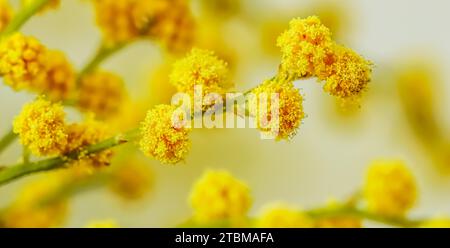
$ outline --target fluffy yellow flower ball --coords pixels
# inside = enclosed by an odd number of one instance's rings
[[[316,16],[311,16],[305,19],[297,18],[292,20],[289,25],[289,29],[277,38],[277,46],[280,47],[282,54],[282,59],[281,68],[283,71],[293,75],[297,78],[309,77],[314,75],[316,61],[324,60],[328,47],[332,44],[331,31],[321,23],[320,19]]]
[[[371,79],[371,63],[350,49],[339,45],[334,45],[332,51],[324,61],[324,72],[317,72],[316,74],[320,80],[325,80],[324,90],[330,94],[339,98],[345,99],[361,95],[361,94],[367,87]]]
[[[103,71],[95,71],[95,72],[85,75],[81,78],[78,95],[78,106],[82,109],[86,111],[95,113],[100,118],[105,119],[112,116],[118,112],[125,99],[125,89],[123,80],[115,74]]]
[[[67,215],[68,209],[68,205],[66,200],[61,200],[46,202],[45,201],[55,195],[64,183],[64,178],[58,173],[51,173],[40,179],[25,186],[11,206],[2,215],[2,219],[4,226],[12,228],[37,228],[56,227],[61,225],[64,221]]]
[[[147,113],[147,115],[141,126],[142,137],[140,141],[140,146],[141,150],[144,154],[155,158],[164,164],[176,164],[184,159],[190,148],[190,141],[188,137],[190,130],[182,126],[177,123],[173,122],[173,118],[176,108],[175,106],[167,105],[157,105]]]
[[[0,43],[0,75],[4,77],[4,82],[16,90],[26,90],[46,95],[51,99],[56,101],[67,99],[75,86],[75,72],[71,64],[63,53],[58,51],[48,50],[35,38],[24,36],[20,33],[16,33]]]
[[[22,34],[17,33],[0,42],[0,75],[3,76],[6,84],[17,90],[28,89],[34,85],[34,80],[43,70],[44,66],[42,63],[42,58],[46,52],[46,48],[37,40],[35,38],[23,36]]]
[[[256,117],[257,125],[262,131],[267,132],[271,135],[275,136],[277,140],[284,139],[288,139],[294,136],[301,123],[305,116],[303,109],[303,98],[299,91],[292,83],[277,79],[273,79],[264,82],[263,84],[252,90],[253,95],[249,95],[249,109],[251,114]],[[272,115],[272,94],[278,94],[278,121],[276,121],[276,117]],[[260,103],[266,99],[267,99],[267,108],[264,110],[264,103]]]
[[[266,207],[261,215],[257,220],[256,225],[257,227],[272,228],[309,228],[314,227],[314,222],[311,218],[306,215],[298,208],[292,207],[286,204],[280,204],[271,205]]]
[[[13,121],[13,132],[19,135],[21,143],[29,148],[32,153],[37,156],[41,156],[58,155],[62,153],[67,144],[67,140],[68,136],[66,131],[65,114],[61,105],[52,103],[42,98],[39,98],[33,102],[25,105],[19,115]]]
[[[388,161],[376,161],[370,166],[366,177],[366,181],[364,187],[364,194],[369,211],[386,216],[403,216],[414,204],[416,202],[417,194],[416,184],[413,176],[402,161],[392,160]]]
[[[201,222],[210,222],[226,220],[230,221],[245,217],[246,214],[251,206],[252,200],[251,201],[250,191],[246,184],[235,178],[229,173],[225,171],[207,171],[194,185],[190,195],[190,203],[195,212],[194,217]]]
[[[227,63],[216,56],[211,51],[194,48],[190,51],[186,57],[175,62],[170,77],[170,82],[176,87],[179,92],[189,93],[193,97],[195,86],[202,86],[203,96],[209,93],[214,93],[223,94],[225,91],[233,86],[228,79],[228,72]]]
[[[286,74],[293,79],[297,79],[316,76],[320,81],[325,81],[324,90],[332,95],[342,99],[358,98],[367,87],[371,77],[371,69],[372,63],[348,48],[337,44],[332,40],[330,30],[321,23],[320,19],[316,16],[312,16],[304,19],[297,18],[291,21],[289,29],[280,36],[277,41],[277,45],[281,48],[282,54],[282,60],[280,68],[280,74]]]
[[[13,11],[11,7],[7,1],[5,0],[0,0],[0,32],[4,30],[9,23],[13,15]]]
[[[48,50],[42,58],[42,62],[43,68],[42,72],[38,74],[33,83],[31,90],[38,93],[47,95],[51,99],[56,101],[60,100],[69,99],[75,88],[76,80],[76,74],[74,68],[63,53],[58,51]]]

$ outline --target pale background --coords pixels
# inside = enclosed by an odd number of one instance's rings
[[[327,95],[322,92],[319,85],[313,82],[298,82],[298,86],[303,89],[306,99],[304,107],[308,115],[295,138],[289,142],[260,141],[258,131],[241,129],[207,130],[195,130],[192,135],[193,148],[185,164],[178,166],[162,166],[157,161],[149,160],[156,174],[156,182],[153,194],[141,203],[124,203],[102,189],[77,196],[73,201],[68,226],[81,226],[93,219],[115,218],[122,226],[170,227],[180,222],[191,213],[187,200],[190,187],[206,168],[221,168],[229,170],[235,175],[248,183],[252,190],[254,201],[252,213],[257,213],[263,204],[275,201],[285,201],[308,208],[323,204],[329,198],[344,198],[353,192],[361,185],[366,166],[371,160],[379,158],[397,158],[404,159],[417,177],[420,190],[420,199],[412,214],[418,216],[450,213],[450,178],[435,169],[424,152],[415,145],[410,132],[403,126],[404,119],[394,93],[390,93],[390,81],[376,80],[372,86],[372,92],[387,91],[385,98],[370,97],[365,101],[361,115],[351,120],[333,118]],[[350,34],[346,39],[346,44],[376,63],[375,74],[387,69],[400,57],[420,51],[435,58],[443,74],[443,96],[450,96],[450,74],[448,70],[450,63],[450,33],[448,29],[450,2],[445,0],[426,1],[422,0],[355,0],[344,1],[351,11],[352,25]],[[37,36],[48,47],[64,50],[78,68],[86,61],[93,52],[101,35],[94,25],[92,8],[86,1],[64,0],[59,12],[50,12],[32,19],[23,29],[24,33]],[[137,86],[146,82],[152,69],[161,62],[162,57],[159,48],[149,43],[139,43],[122,52],[105,64],[105,68],[115,71],[126,79],[131,94],[137,94]],[[9,88],[0,84],[0,135],[9,129],[12,119],[20,110],[22,104],[32,99],[32,95],[14,92]],[[271,61],[247,65],[238,69],[237,88],[243,90],[262,81],[274,73],[277,63]],[[256,1],[244,1],[248,12],[273,5],[273,16],[283,15],[285,9],[305,6],[314,1],[284,0],[260,0]],[[257,40],[251,35],[252,26],[240,24],[237,20],[234,25],[240,34],[229,38],[242,44],[252,46]],[[1,207],[10,202],[15,192],[28,178],[0,188]],[[16,145],[4,155],[0,155],[0,163],[16,161],[20,150]],[[443,121],[450,123],[449,99],[442,97],[440,113]]]

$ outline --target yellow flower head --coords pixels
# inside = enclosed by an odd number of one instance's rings
[[[149,26],[147,35],[151,38],[155,39],[170,51],[176,53],[183,53],[192,46],[195,34],[195,21],[189,8],[189,0],[159,0],[158,3],[159,8],[154,10],[154,14],[151,18],[153,24]]]
[[[112,219],[107,219],[105,220],[98,220],[92,221],[86,225],[86,228],[118,228],[120,227],[116,220]]]
[[[282,34],[278,39],[277,44],[281,49],[282,53],[281,74],[286,74],[295,79],[314,76],[319,77],[317,79],[326,81],[324,90],[334,96],[344,99],[359,96],[366,88],[371,78],[371,63],[350,49],[337,44],[332,40],[330,30],[322,24],[317,16],[312,16],[305,19],[295,19],[291,21],[289,29]]]
[[[272,132],[273,135],[276,135],[276,140],[284,139],[288,139],[296,134],[296,132],[305,116],[303,109],[303,98],[298,89],[290,82],[276,79],[272,79],[264,82],[264,83],[252,91],[253,95],[250,95],[249,102],[249,109],[251,114],[256,117],[257,125],[262,131]],[[272,107],[272,101],[276,100],[278,99],[278,119],[276,116],[272,116],[272,109],[277,106]],[[273,98],[271,94],[278,94],[277,98]],[[266,108],[263,107],[267,104]]]
[[[224,220],[230,220],[242,218],[247,214],[252,202],[249,189],[246,184],[233,177],[231,174],[225,171],[207,171],[195,184],[190,195],[190,203],[195,212],[194,215],[197,220],[201,222],[210,222]]]
[[[403,216],[414,204],[417,198],[416,185],[414,178],[402,161],[391,160],[393,161],[375,161],[370,167],[368,171],[364,188],[364,193],[368,209],[375,213],[387,216]]]
[[[157,105],[147,113],[147,115],[141,126],[142,137],[140,141],[140,146],[141,150],[144,154],[155,158],[165,164],[176,164],[184,159],[190,148],[190,141],[188,136],[190,130],[184,127],[180,127],[178,124],[173,122],[173,117],[176,107],[169,105]]]
[[[31,227],[41,228],[48,227],[56,227],[62,224],[67,215],[68,209],[68,205],[66,200],[54,200],[47,202],[46,201],[56,194],[60,188],[64,183],[64,177],[61,177],[59,173],[51,173],[40,179],[25,186],[12,205],[12,206],[7,209],[4,215],[2,215],[2,220],[6,227],[30,228]]]
[[[328,53],[327,57],[323,60],[323,64],[316,67],[316,74],[320,80],[325,80],[324,90],[330,94],[339,98],[344,99],[359,96],[366,88],[371,79],[371,63],[350,49],[339,45],[334,45],[331,53]]]
[[[16,90],[26,90],[47,95],[51,99],[56,101],[66,99],[73,90],[75,85],[75,73],[71,64],[62,52],[50,50],[47,50],[39,41],[34,38],[24,36],[20,33],[16,33],[2,42],[0,45],[0,73],[4,78],[5,83]]]
[[[89,172],[96,168],[99,168],[110,165],[113,152],[110,150],[106,150],[99,153],[92,154],[88,155],[83,155],[83,149],[87,146],[92,145],[101,141],[109,137],[110,134],[106,124],[95,120],[92,116],[88,116],[84,122],[72,124],[67,127],[68,139],[67,144],[65,148],[65,154],[70,152],[77,151],[81,152],[81,156],[79,160],[74,162],[73,166],[77,166],[85,169]]]
[[[8,0],[0,0],[0,32],[6,28],[12,18],[13,14],[13,11],[10,5],[7,1]]]
[[[65,121],[65,114],[63,108],[60,104],[54,104],[42,98],[39,98],[33,102],[25,105],[23,108],[21,113],[15,118],[13,125],[14,134],[15,133],[19,135],[21,143],[29,148],[34,155],[41,156],[57,155],[61,154],[64,148],[67,144],[67,135]]]
[[[295,208],[284,204],[276,204],[267,207],[257,221],[256,226],[266,228],[310,228],[315,226],[313,220],[303,213],[299,208]]]
[[[43,68],[42,72],[38,74],[33,83],[31,90],[40,93],[45,94],[51,99],[56,101],[61,100],[68,99],[75,88],[76,74],[74,69],[71,64],[63,53],[58,51],[48,50],[42,58],[42,62]]]
[[[131,40],[137,37],[141,34],[141,30],[145,27],[143,21],[147,20],[149,14],[145,12],[141,13],[142,7],[146,2],[154,2],[152,1],[128,0],[95,0],[94,3],[96,14],[97,23],[100,27],[106,39],[112,42],[123,42]]]
[[[277,46],[281,48],[282,56],[282,60],[281,67],[282,71],[293,75],[298,78],[313,76],[316,61],[324,58],[326,50],[332,43],[330,30],[321,23],[320,19],[316,16],[311,16],[305,19],[297,18],[292,20],[289,25],[289,29],[280,36],[277,41]]]
[[[112,73],[101,71],[96,71],[82,77],[79,88],[78,103],[79,107],[86,111],[92,112],[102,119],[112,116],[118,112],[125,98],[125,92],[124,83],[120,77]]]
[[[203,96],[209,93],[215,93],[222,94],[226,92],[226,90],[233,86],[231,85],[228,79],[228,72],[227,63],[215,56],[213,52],[205,50],[194,48],[190,52],[185,58],[181,59],[174,64],[173,69],[170,75],[170,82],[176,87],[179,92],[187,93],[194,96],[194,86],[202,86]]]
[[[44,70],[44,67],[42,59],[46,52],[46,48],[37,40],[35,38],[23,36],[22,34],[17,33],[0,42],[0,75],[3,76],[6,84],[17,90],[28,89],[33,87],[35,78]]]
[[[124,199],[129,200],[135,200],[143,198],[147,193],[151,190],[153,182],[153,172],[151,169],[150,165],[136,159],[130,160],[132,161],[127,161],[122,164],[112,172],[112,177],[110,185],[111,190],[119,196]]]
[[[97,23],[100,27],[107,41],[114,43],[126,42],[139,37],[145,36],[158,39],[170,49],[177,50],[192,39],[192,32],[193,20],[186,0],[149,0],[145,1],[137,0],[94,0],[97,19]]]

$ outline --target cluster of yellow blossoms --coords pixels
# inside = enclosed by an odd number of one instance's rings
[[[134,0],[94,0],[97,22],[102,31],[106,41],[113,44],[127,42],[140,37],[147,37],[158,40],[170,50],[176,52],[185,50],[192,41],[194,21],[189,8],[189,1],[185,0],[150,0],[146,1]]]
[[[71,64],[62,52],[47,49],[39,41],[32,37],[23,36],[22,34],[16,33],[8,38],[0,44],[0,75],[2,75],[6,84],[17,90],[26,90],[46,95],[51,101],[74,100],[78,107],[85,111],[95,113],[98,118],[104,119],[117,113],[121,104],[125,99],[124,92],[124,84],[121,78],[112,73],[97,70],[82,76],[79,80],[79,84],[77,86],[77,76],[75,71]]]
[[[403,220],[407,211],[413,207],[417,197],[416,182],[407,167],[400,161],[396,160],[374,161],[369,167],[363,190],[362,198],[353,199],[345,204],[334,201],[322,208],[304,211],[300,208],[283,203],[271,204],[264,208],[259,217],[251,218],[247,215],[252,203],[249,189],[246,184],[235,178],[226,171],[208,171],[194,184],[190,197],[190,203],[195,212],[191,224],[195,226],[214,225],[248,226],[263,227],[361,227],[363,218],[371,219],[391,224],[397,220]],[[405,223],[400,222],[399,225],[419,226],[444,225],[450,223],[444,218]]]
[[[79,151],[89,145],[94,144],[108,137],[108,133],[105,125],[96,121],[89,117],[83,123],[69,124],[66,123],[64,110],[60,104],[56,103],[52,103],[42,98],[39,98],[33,102],[25,105],[21,113],[15,119],[13,124],[14,132],[19,135],[21,143],[29,149],[31,153],[37,156],[42,156],[65,155],[71,152]],[[108,150],[95,155],[91,155],[82,159],[89,159],[90,164],[96,167],[100,167],[109,164],[112,151]]]
[[[299,208],[282,203],[272,204],[268,206],[264,207],[259,217],[252,219],[248,218],[248,212],[251,208],[252,202],[250,190],[246,184],[235,178],[229,173],[225,171],[207,171],[195,184],[192,189],[189,200],[194,211],[193,222],[189,224],[204,226],[213,225],[247,226],[258,227],[332,227],[342,226],[349,227],[361,227],[360,219],[343,214],[336,217],[331,217],[313,218]]]
[[[292,21],[288,30],[279,37],[278,44],[282,48],[283,56],[279,72],[276,76],[250,91],[254,97],[248,97],[250,115],[256,117],[258,128],[275,136],[277,140],[288,139],[295,135],[305,115],[302,104],[304,99],[299,90],[295,88],[293,81],[304,77],[315,76],[321,80],[326,80],[325,90],[338,97],[347,99],[359,96],[370,80],[371,64],[349,49],[336,44],[331,38],[331,33],[328,28],[323,25],[317,17],[313,16],[305,19],[296,19]],[[194,110],[201,106],[202,111],[209,107],[218,100],[223,100],[224,95],[232,89],[234,85],[228,78],[228,72],[227,63],[217,57],[210,51],[194,48],[183,58],[174,63],[169,82],[174,85],[179,92],[186,93],[195,101],[199,99],[203,102],[193,102]],[[165,113],[161,111],[162,105],[155,109],[150,111],[142,127],[144,137],[141,141],[141,148],[146,154],[151,155],[165,163],[175,163],[181,161],[188,150],[187,130],[173,128],[169,114],[174,112],[164,105]],[[264,97],[271,102],[271,94],[278,94],[278,121],[273,121],[277,116],[272,116],[271,111],[261,111],[260,101]],[[267,104],[267,106],[270,110],[273,104]],[[206,96],[214,99],[202,99]],[[202,98],[194,98],[198,95]]]
[[[335,43],[332,39],[332,35],[330,30],[322,24],[318,17],[312,16],[305,19],[295,19],[291,21],[289,29],[282,34],[278,39],[277,44],[281,49],[282,53],[281,73],[284,73],[296,79],[316,76],[321,81],[325,81],[324,90],[334,96],[344,99],[346,99],[358,96],[367,88],[368,83],[371,79],[371,63],[350,49]]]
[[[15,33],[0,44],[0,75],[4,77],[4,82],[16,90],[29,90],[40,94],[44,93],[55,100],[67,99],[74,89],[76,76],[73,68],[64,55],[60,52],[49,50],[42,45],[39,41],[34,38],[25,36],[19,33]]]

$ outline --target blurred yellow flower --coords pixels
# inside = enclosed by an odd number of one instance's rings
[[[314,227],[314,222],[311,218],[306,215],[298,208],[293,207],[285,204],[278,203],[265,207],[265,209],[261,215],[257,220],[256,225],[257,227],[270,228],[309,228]]]
[[[388,160],[384,161],[376,161],[371,164],[368,170],[364,187],[364,194],[369,211],[386,216],[393,216],[395,217],[402,216],[413,206],[416,201],[417,195],[416,183],[414,177],[402,161],[394,160]]]
[[[42,58],[43,70],[36,78],[33,87],[36,89],[30,89],[36,92],[47,95],[51,99],[56,101],[61,100],[69,99],[69,98],[75,89],[75,85],[76,75],[75,71],[71,64],[63,53],[58,51],[48,50]]]
[[[436,116],[437,104],[435,100],[439,98],[436,94],[439,90],[437,86],[441,80],[436,71],[437,66],[436,66],[431,62],[426,62],[431,59],[420,57],[418,58],[407,58],[408,62],[400,66],[396,73],[395,78],[397,85],[399,96],[406,115],[417,135],[424,141],[432,143],[442,138],[442,134]]]
[[[25,186],[11,206],[3,213],[1,217],[4,225],[7,227],[15,228],[15,227],[19,228],[23,227],[28,228],[33,227],[37,228],[56,227],[60,226],[64,221],[68,213],[68,203],[63,199],[46,202],[45,201],[51,199],[46,199],[56,194],[64,182],[64,177],[61,177],[59,173],[50,173],[52,174],[47,174],[42,178]]]
[[[112,176],[110,186],[111,190],[115,193],[122,198],[126,200],[137,200],[143,198],[152,188],[153,180],[153,172],[149,164],[143,162],[137,159],[133,159],[122,162],[112,173]]]
[[[37,156],[43,156],[58,155],[62,153],[64,148],[67,144],[68,135],[67,134],[65,120],[65,114],[63,108],[60,104],[54,104],[42,98],[38,98],[38,99],[24,106],[21,113],[13,121],[13,132],[19,135],[21,143],[29,148],[32,153]]]
[[[184,0],[150,0],[146,1],[134,0],[94,0],[97,22],[100,27],[106,39],[109,43],[116,43],[127,42],[142,36],[146,36],[160,41],[170,49],[176,51],[185,50],[184,46],[191,41],[193,28],[193,18],[189,10],[188,1]]]
[[[75,87],[75,73],[71,64],[62,52],[50,50],[47,50],[39,41],[34,38],[24,36],[20,33],[16,33],[4,41],[0,45],[0,73],[4,78],[5,83],[16,90],[26,90],[47,95],[49,99],[57,101],[67,99]]]
[[[144,154],[155,158],[164,164],[176,164],[184,159],[190,148],[190,141],[188,137],[190,130],[184,127],[179,127],[178,124],[173,122],[173,117],[176,107],[169,105],[157,105],[147,113],[147,115],[141,126],[142,137],[140,141],[140,146],[141,150]]]
[[[0,75],[3,76],[6,84],[17,90],[28,89],[33,87],[35,79],[43,69],[42,58],[46,52],[46,49],[39,41],[32,37],[28,37],[18,33],[17,33],[0,42]]]
[[[104,220],[96,220],[89,222],[86,226],[86,228],[118,228],[120,227],[116,220],[112,219],[106,219]]]
[[[112,73],[104,71],[96,71],[94,72],[83,76],[80,81],[77,103],[80,108],[86,111],[95,113],[98,118],[105,119],[112,116],[118,112],[126,97],[125,89],[123,80],[118,76]]]
[[[0,32],[4,30],[9,23],[12,18],[13,14],[13,12],[12,8],[7,0],[0,0]]]
[[[192,189],[189,200],[191,205],[194,210],[194,218],[200,222],[205,223],[223,220],[227,220],[231,221],[244,218],[252,204],[252,200],[250,195],[250,191],[246,184],[235,178],[229,173],[225,171],[207,171],[195,184]]]
[[[181,59],[174,63],[172,71],[170,75],[170,82],[176,87],[179,92],[189,93],[193,97],[195,86],[202,86],[203,93],[202,97],[209,93],[214,93],[223,94],[225,91],[233,86],[228,79],[228,72],[227,63],[215,56],[213,52],[205,50],[194,48],[190,52],[185,58]]]
[[[273,132],[272,134],[275,135],[277,140],[284,139],[288,139],[294,136],[302,121],[305,116],[303,109],[303,98],[298,89],[290,82],[279,79],[272,79],[264,82],[264,83],[251,91],[255,95],[249,99],[249,112],[256,117],[257,125],[262,131]],[[271,94],[278,94],[279,103],[278,104],[278,122],[273,120],[277,117],[272,116],[271,106],[272,108],[272,98]],[[267,100],[267,109],[261,109],[263,105],[259,103],[264,96]]]
[[[169,51],[175,53],[184,53],[190,49],[194,40],[196,32],[196,24],[193,16],[190,10],[189,4],[190,0],[159,0],[160,8],[156,10],[151,18],[152,22],[148,30],[148,35],[160,43]]]

